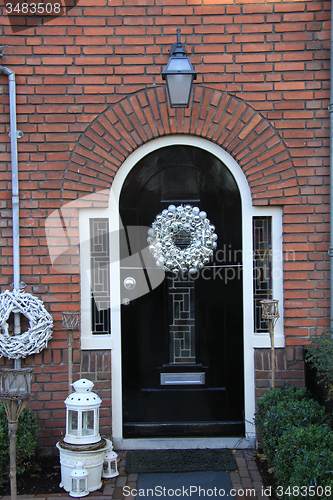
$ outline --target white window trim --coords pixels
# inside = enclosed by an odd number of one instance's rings
[[[272,273],[273,277],[272,281],[273,289],[273,298],[279,301],[278,305],[280,317],[275,324],[274,333],[274,341],[275,347],[280,348],[284,347],[285,343],[283,319],[283,265],[282,222],[282,207],[252,207],[252,217],[259,217],[268,216],[272,218],[272,224],[271,228],[272,232]],[[271,346],[269,332],[253,333],[253,348],[270,348]],[[252,247],[252,260],[253,258],[253,245]]]
[[[79,211],[80,245],[80,262],[81,284],[81,350],[99,350],[112,349],[112,323],[111,326],[111,334],[102,334],[104,335],[93,334],[91,328],[92,321],[91,298],[91,282],[90,259],[90,219],[102,218],[109,219],[110,215],[109,207],[106,209],[82,209]]]

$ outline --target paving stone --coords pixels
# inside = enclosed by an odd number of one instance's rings
[[[253,482],[256,481],[261,481],[261,476],[259,471],[257,470],[255,471],[250,471],[250,476]]]
[[[127,481],[127,475],[125,476],[118,476],[116,483],[116,487],[122,487],[126,485]]]
[[[120,476],[127,475],[125,470],[125,466],[119,466],[118,468],[119,474]]]
[[[238,471],[231,471],[233,472],[229,472],[231,481],[233,482],[240,483],[240,474],[239,476]]]
[[[69,496],[69,494],[65,495],[61,493],[57,494],[49,494],[47,495],[47,499],[48,499],[54,500],[56,498],[58,500],[68,500]],[[20,495],[18,498],[23,500],[22,496]],[[25,497],[28,498],[30,499],[35,497],[31,496],[29,497]]]
[[[103,490],[103,498],[106,495],[112,495],[114,491],[115,485],[110,483],[106,483]]]
[[[123,488],[121,487],[116,487],[113,494],[113,499],[122,499],[123,497]]]
[[[246,462],[244,458],[236,458],[236,462],[238,467],[246,467]]]
[[[263,484],[260,478],[260,481],[253,481],[252,483],[253,487],[256,491],[257,493],[261,493],[263,488]]]
[[[249,478],[250,476],[249,472],[247,468],[248,467],[238,467],[238,471],[241,478]]]
[[[243,479],[242,477],[242,482],[243,488],[252,488],[252,482],[250,478],[245,478]]]
[[[243,490],[243,488],[242,484],[233,484],[233,486],[232,484],[233,488],[236,492],[239,491]]]

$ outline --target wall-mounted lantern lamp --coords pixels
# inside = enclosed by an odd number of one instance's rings
[[[184,44],[180,41],[180,30],[178,27],[177,32],[177,42],[172,45],[169,60],[165,69],[162,73],[162,77],[166,82],[170,105],[173,108],[185,108],[189,107],[189,104],[193,81],[197,77],[197,72],[194,70],[186,51]]]

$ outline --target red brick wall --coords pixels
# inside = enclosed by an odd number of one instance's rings
[[[26,290],[40,297],[53,316],[55,324],[53,338],[44,352],[26,359],[25,364],[35,366],[34,397],[29,406],[37,410],[41,426],[41,445],[52,447],[64,430],[64,401],[67,390],[67,341],[61,326],[61,312],[68,309],[79,310],[80,286],[78,254],[66,255],[60,264],[71,267],[71,273],[51,267],[44,226],[46,217],[63,203],[110,186],[115,172],[129,153],[151,138],[174,133],[197,134],[219,144],[233,154],[244,170],[251,186],[254,204],[283,204],[284,252],[295,252],[295,259],[284,261],[284,316],[287,347],[283,356],[284,378],[301,380],[290,372],[299,361],[298,346],[305,342],[309,334],[328,325],[329,313],[328,291],[329,181],[329,69],[330,1],[289,2],[176,0],[77,0],[71,9],[70,0],[62,1],[67,10],[59,17],[7,16],[1,3],[0,35],[5,57],[0,62],[16,72],[18,127],[25,135],[19,140],[21,271]],[[10,163],[8,91],[7,77],[0,74],[0,231],[0,285],[4,291],[12,282],[11,176]],[[177,27],[181,28],[182,37],[198,76],[190,109],[175,112],[168,107],[161,77]],[[99,359],[100,353],[80,353],[78,336],[75,343],[74,376],[84,375],[96,382],[96,389],[103,398],[103,430],[107,430],[110,422],[109,385],[111,360]],[[264,365],[265,352],[257,351],[257,387],[259,391],[267,382]],[[77,236],[77,228],[73,227],[73,237]]]
[[[281,348],[275,349],[275,387],[280,387],[286,384],[300,387],[304,387],[304,357],[303,348],[300,346],[289,346],[284,349]],[[271,386],[271,349],[255,349],[255,360],[256,398],[260,398]]]

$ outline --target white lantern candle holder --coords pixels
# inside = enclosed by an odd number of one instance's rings
[[[105,478],[111,478],[116,477],[120,474],[119,473],[117,469],[117,461],[118,455],[114,452],[112,448],[112,443],[111,446],[107,452],[106,453],[104,459],[102,477]]]
[[[84,445],[98,443],[101,439],[99,432],[99,408],[102,401],[97,394],[91,392],[94,383],[86,379],[81,379],[72,384],[74,388],[75,392],[69,395],[65,400],[66,408],[66,434],[63,442],[75,445]]]
[[[84,462],[80,461],[75,462],[75,467],[70,474],[71,482],[71,487],[69,495],[73,497],[81,497],[89,495],[88,486],[88,477],[89,473],[84,467]]]

